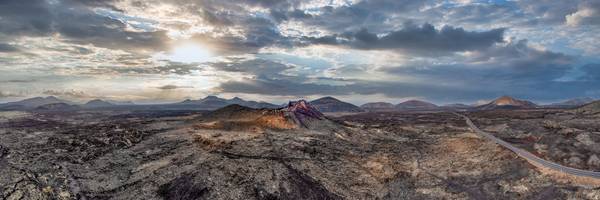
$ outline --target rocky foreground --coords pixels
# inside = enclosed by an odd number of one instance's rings
[[[274,113],[251,109],[243,112],[258,120],[241,120],[234,117],[239,111],[234,108],[219,113],[187,112],[125,112],[91,111],[19,113],[1,113],[0,120],[0,199],[552,199],[600,199],[600,192],[597,188],[575,184],[544,174],[511,152],[472,133],[462,119],[450,113],[368,113],[327,119],[320,116],[294,116],[307,110],[297,105],[295,109],[284,109]],[[573,145],[560,151],[566,154],[578,153],[583,154],[579,168],[596,169],[587,163],[594,151],[593,147],[585,145],[587,141],[581,134],[588,134],[590,141],[595,142],[596,129],[580,129],[568,131],[581,123],[598,124],[597,118],[569,114],[572,123],[558,123],[558,128],[543,128],[567,114],[554,110],[545,114],[532,113],[526,117],[510,120],[511,112],[499,113],[488,112],[468,114],[482,127],[509,141],[520,144],[522,148],[535,150],[536,146],[547,145],[546,152],[552,152],[557,144],[542,139],[527,143],[532,130],[547,130],[548,134],[573,134],[560,141],[567,142],[572,141]],[[301,117],[308,126],[294,126],[290,128],[273,128],[261,126],[265,122],[287,123]],[[209,125],[223,123],[232,128]],[[528,124],[526,120],[536,120],[539,124]],[[556,157],[557,162],[567,157]],[[547,158],[555,158],[549,153]],[[271,113],[265,116],[258,113]],[[526,116],[520,113],[514,116]]]

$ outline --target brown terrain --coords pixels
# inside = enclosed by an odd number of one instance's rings
[[[323,115],[305,101],[298,101],[276,109],[258,109],[232,105],[212,112],[196,111],[123,111],[79,110],[55,112],[50,110],[0,112],[0,199],[7,199],[600,199],[600,189],[595,186],[583,185],[559,179],[541,171],[510,151],[473,133],[462,118],[449,112],[370,112],[336,117]],[[480,128],[506,141],[546,159],[571,167],[600,171],[600,114],[592,110],[532,109],[528,110],[497,110],[465,112]]]

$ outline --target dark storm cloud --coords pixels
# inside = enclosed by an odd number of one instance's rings
[[[360,94],[364,95],[377,94],[383,94],[393,97],[400,97],[423,96],[423,91],[426,90],[431,98],[440,98],[445,95],[456,94],[476,94],[468,89],[436,85],[413,83],[404,83],[381,81],[368,81],[356,79],[351,79],[320,77],[309,77],[301,75],[291,75],[284,73],[287,70],[293,70],[297,67],[274,61],[262,59],[254,59],[232,58],[226,62],[212,63],[209,65],[220,71],[235,72],[240,72],[248,75],[252,75],[252,78],[246,78],[239,80],[234,80],[221,83],[215,90],[227,93],[245,93],[267,95],[288,95],[295,96],[318,95],[343,95]],[[339,84],[332,85],[331,82],[335,82]]]
[[[0,3],[0,33],[13,37],[28,36],[47,36],[55,34],[59,34],[64,37],[66,41],[82,44],[93,44],[99,47],[130,50],[143,49],[158,49],[163,48],[166,36],[164,31],[146,32],[134,32],[126,30],[126,24],[118,20],[96,14],[93,7],[111,7],[108,1],[68,1],[70,0],[56,1],[32,0],[25,3],[18,0],[5,0]]]
[[[410,53],[425,54],[435,54],[479,50],[483,50],[497,43],[503,42],[504,29],[497,29],[481,32],[467,31],[462,28],[457,28],[449,26],[445,26],[438,30],[433,26],[429,24],[425,24],[418,26],[410,23],[406,23],[403,29],[391,32],[381,36],[370,32],[366,29],[351,33],[346,33],[336,36],[329,36],[317,38],[308,38],[310,42],[318,44],[336,44],[348,46],[355,48],[368,50],[373,49],[395,49]]]
[[[383,72],[392,74],[407,75],[422,80],[433,80],[440,84],[457,84],[464,88],[470,88],[475,91],[481,91],[490,94],[489,98],[505,94],[517,95],[521,97],[544,99],[560,98],[567,93],[572,96],[582,96],[589,84],[585,87],[580,86],[579,90],[570,91],[563,93],[549,92],[545,87],[560,88],[570,83],[556,81],[564,76],[576,66],[576,60],[572,56],[545,50],[541,50],[530,47],[524,39],[502,45],[495,46],[484,51],[478,52],[467,60],[457,64],[438,65],[431,63],[425,63],[420,65],[382,68]],[[475,93],[462,97],[472,99],[486,96]]]
[[[280,72],[287,69],[283,63],[280,68],[272,62],[256,60],[233,61],[216,68],[226,71],[241,71],[255,76],[251,78],[223,83],[216,89],[222,92],[301,96],[312,95],[357,95],[383,94],[389,97],[412,97],[417,96],[440,101],[464,101],[468,102],[483,99],[490,99],[507,94],[521,97],[553,100],[562,98],[566,95],[571,96],[585,96],[586,91],[592,88],[590,82],[586,84],[575,82],[561,82],[556,80],[566,75],[575,66],[576,60],[571,56],[546,50],[535,49],[529,46],[525,40],[497,44],[492,47],[477,52],[471,57],[467,57],[462,61],[455,64],[436,64],[432,61],[426,63],[404,66],[379,68],[380,72],[392,75],[406,76],[419,80],[428,80],[423,82],[419,81],[398,82],[383,80],[364,80],[352,78],[343,79],[339,78],[312,78],[301,76],[282,75]],[[351,77],[372,76],[364,72],[368,66],[360,65],[348,65],[334,70],[338,77],[343,77],[347,74]],[[596,73],[598,77],[589,75],[588,79],[595,79],[595,82],[600,82],[600,68],[596,65],[589,65],[583,69]],[[544,87],[552,88],[558,91],[561,87],[573,89],[562,93],[550,92]],[[274,68],[266,70],[256,69],[251,66],[260,66],[259,62]],[[338,84],[328,84],[334,81]]]
[[[19,49],[12,45],[3,43],[0,43],[0,52],[18,52],[19,50]]]

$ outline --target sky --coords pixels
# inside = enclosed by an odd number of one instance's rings
[[[312,99],[323,96],[331,96],[357,104],[380,101],[396,103],[412,98],[439,103],[473,103],[508,95],[537,102],[552,102],[581,97],[600,98],[600,1],[446,0],[440,1],[386,0],[150,0],[0,0],[0,103],[38,96],[53,96],[76,101],[85,101],[98,98],[143,103],[177,102],[188,98],[198,99],[211,94],[226,98],[235,97],[279,103],[294,99]]]

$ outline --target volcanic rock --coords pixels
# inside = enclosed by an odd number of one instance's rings
[[[587,104],[577,109],[575,110],[579,112],[592,113],[599,113],[600,111],[600,101],[594,101],[594,102]]]

